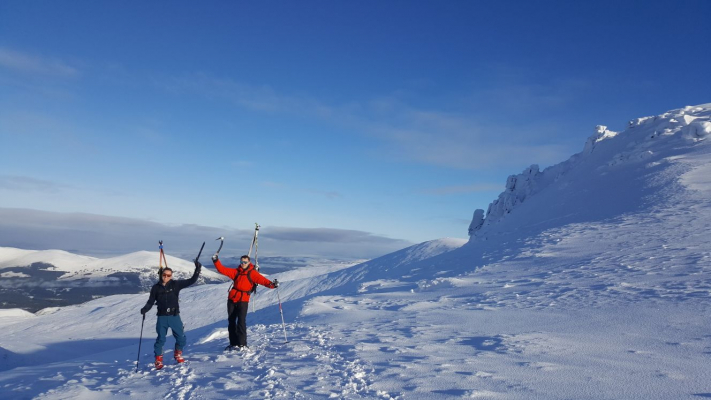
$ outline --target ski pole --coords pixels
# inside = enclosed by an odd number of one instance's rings
[[[278,286],[277,289],[276,287],[279,304],[279,310],[281,315],[282,323],[283,330],[285,339],[285,343],[288,343],[287,335],[286,334],[284,318],[282,307],[282,304],[280,298]]]
[[[252,243],[248,254],[251,258],[252,246],[255,250],[255,268],[257,272],[259,272],[258,255],[258,234],[260,226],[258,223],[255,223],[255,231]],[[251,308],[253,314],[255,311],[255,304],[256,300],[251,302]],[[255,285],[253,288],[253,297],[256,297],[257,286]]]
[[[142,341],[142,336],[145,319],[145,314],[143,314],[141,329],[141,332],[139,340],[139,345],[137,361],[136,369],[136,373],[138,372],[138,368],[139,364],[141,347]]]

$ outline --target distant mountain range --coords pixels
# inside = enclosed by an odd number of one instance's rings
[[[80,303],[96,298],[116,294],[138,293],[147,291],[158,281],[158,257],[156,253],[143,251],[106,259],[78,255],[59,250],[49,250],[39,251],[10,248],[0,248],[0,308],[21,308],[33,312],[46,307],[71,305]],[[178,279],[186,279],[193,275],[194,267],[192,262],[168,256],[168,264]],[[227,278],[204,267],[197,284],[226,282]]]
[[[105,259],[79,255],[60,250],[26,250],[14,248],[0,247],[0,308],[19,308],[32,312],[48,307],[58,307],[82,303],[95,298],[118,294],[130,294],[148,292],[153,284],[157,283],[158,257],[156,252],[142,251]],[[343,264],[352,265],[359,261],[349,261],[302,257],[259,257],[259,262],[262,273],[268,275],[308,266],[327,266]],[[203,257],[203,268],[197,284],[211,284],[228,282],[229,279],[216,272],[209,257]],[[173,269],[177,279],[187,279],[193,275],[194,267],[193,262],[167,255],[168,266]],[[236,268],[239,264],[239,257],[226,257],[221,260],[226,267]]]

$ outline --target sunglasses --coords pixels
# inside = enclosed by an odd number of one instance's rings
[[[172,274],[162,274],[163,277],[172,277]]]
[[[242,264],[249,264],[250,261],[246,260],[242,260],[241,263]]]

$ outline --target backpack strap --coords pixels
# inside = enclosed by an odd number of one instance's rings
[[[243,271],[242,273],[238,272],[238,273],[233,281],[233,283],[232,288],[233,288],[237,291],[243,293],[251,293],[255,285],[255,284],[251,276],[251,273],[254,269],[250,266],[248,269]],[[245,291],[237,289],[237,281],[239,277],[245,275],[252,286],[252,289]]]

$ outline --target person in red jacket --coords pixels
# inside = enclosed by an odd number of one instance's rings
[[[216,253],[212,258],[214,265],[218,272],[232,279],[234,284],[229,292],[227,305],[228,311],[228,325],[229,339],[230,343],[225,350],[233,350],[247,347],[247,333],[246,318],[250,296],[258,284],[273,289],[278,287],[278,280],[270,281],[258,272],[254,267],[248,255],[243,255],[240,260],[242,264],[236,269],[223,266]]]

